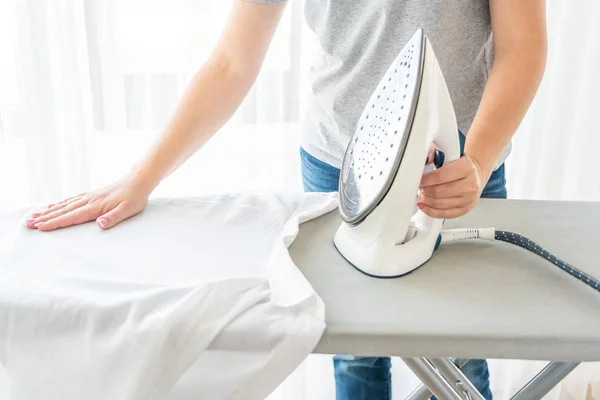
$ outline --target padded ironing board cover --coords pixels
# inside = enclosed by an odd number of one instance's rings
[[[290,258],[287,249],[297,234],[300,223],[335,209],[337,202],[335,194],[302,194],[286,195],[256,194],[210,196],[194,199],[152,201],[145,212],[108,231],[101,231],[92,223],[48,233],[29,230],[23,226],[24,210],[0,216],[0,398],[13,400],[176,399],[264,399],[294,370],[315,347],[325,328],[323,303]],[[219,340],[229,342],[220,350],[209,349]]]

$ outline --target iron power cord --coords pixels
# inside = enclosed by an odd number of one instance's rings
[[[491,241],[497,240],[515,245],[527,250],[543,258],[563,271],[599,292],[600,292],[600,281],[557,257],[536,243],[526,237],[516,233],[500,230],[496,230],[493,228],[481,228],[479,229],[465,228],[463,229],[451,229],[441,231],[441,244],[462,240],[475,239],[481,239]]]

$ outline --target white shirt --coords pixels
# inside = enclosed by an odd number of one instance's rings
[[[0,216],[0,369],[8,376],[0,377],[0,399],[21,400],[55,400],[250,399],[264,399],[298,366],[317,344],[325,327],[323,303],[290,258],[287,249],[297,234],[299,223],[335,209],[338,201],[334,194],[296,194],[287,196],[267,195],[235,195],[155,201],[141,214],[107,231],[100,230],[92,223],[47,233],[27,229],[22,221],[26,210]]]

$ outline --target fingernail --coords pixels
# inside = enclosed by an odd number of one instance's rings
[[[101,228],[105,228],[108,224],[108,220],[105,218],[99,218],[97,222]]]
[[[38,213],[33,213],[32,215],[31,213],[31,218],[35,219],[36,218],[40,216],[42,214]]]
[[[46,223],[43,222],[41,222],[34,225],[35,228],[38,228]]]

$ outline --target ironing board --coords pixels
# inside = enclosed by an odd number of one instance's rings
[[[482,398],[478,393],[449,390],[455,384],[471,386],[449,360],[456,358],[463,361],[476,358],[538,360],[551,361],[546,368],[512,398],[520,400],[540,399],[581,362],[600,361],[600,294],[569,276],[541,258],[518,247],[498,242],[468,241],[449,244],[439,248],[429,262],[409,275],[398,279],[373,279],[358,272],[341,257],[332,244],[332,238],[341,220],[335,211],[301,226],[300,234],[290,248],[291,256],[326,304],[327,329],[314,352],[326,354],[350,354],[360,356],[397,356],[402,358],[424,384],[411,395],[410,400],[429,398],[431,392],[443,394],[438,398],[461,399]],[[597,223],[600,219],[600,202],[557,202],[484,199],[468,216],[446,222],[446,228],[473,227],[492,227],[521,234],[543,246],[554,254],[593,276],[600,276],[600,236],[597,232]]]
[[[430,392],[451,393],[438,399],[468,399],[453,389],[445,375],[469,388],[470,384],[452,366],[448,358],[459,358],[459,364],[471,358],[521,359],[552,361],[535,379],[513,398],[520,400],[539,399],[581,362],[600,361],[600,305],[600,295],[533,254],[509,244],[472,241],[445,245],[437,250],[432,260],[406,277],[388,280],[368,278],[348,265],[332,245],[333,234],[341,221],[336,211],[301,225],[299,235],[290,248],[292,258],[325,302],[327,328],[314,352],[325,354],[349,354],[371,356],[400,356],[425,384],[411,396],[411,400],[428,399]],[[446,227],[494,227],[522,234],[544,246],[554,254],[591,275],[600,276],[600,236],[596,232],[596,223],[600,217],[600,203],[584,203],[496,200],[485,199],[467,216],[447,222]],[[233,323],[212,342],[210,350],[256,351],[273,347],[273,338],[258,334],[263,331],[250,315]],[[82,229],[65,230],[63,234],[72,235],[73,245],[87,238],[79,234]],[[191,213],[195,207],[178,201],[175,215]],[[0,227],[15,223],[18,214],[0,221]],[[173,252],[187,248],[178,242],[171,243]],[[471,391],[471,398],[478,399],[476,391]],[[131,238],[138,237],[134,229]],[[248,337],[261,339],[249,341]]]

